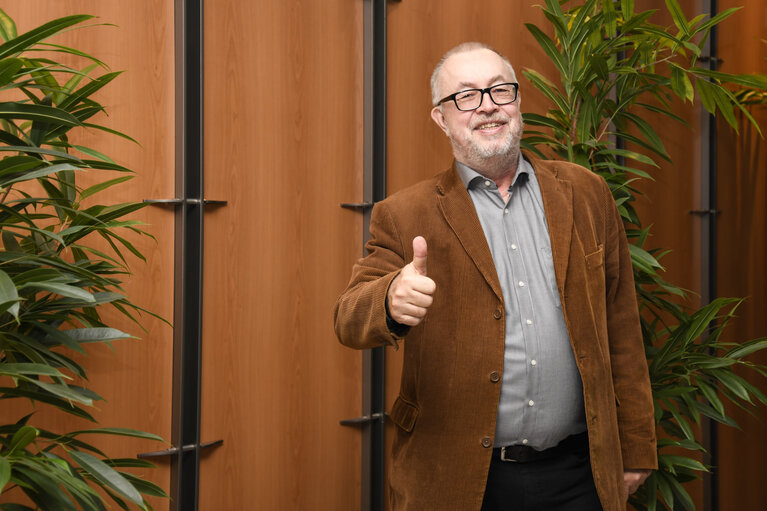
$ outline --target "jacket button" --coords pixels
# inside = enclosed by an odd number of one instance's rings
[[[486,436],[481,439],[481,445],[486,448],[488,448],[492,447],[492,439],[488,436]]]
[[[493,314],[493,317],[498,320],[501,319],[502,315],[502,311],[500,309],[496,309]]]
[[[498,372],[497,371],[493,371],[489,374],[489,378],[491,382],[495,383],[499,381],[500,380],[500,376]]]

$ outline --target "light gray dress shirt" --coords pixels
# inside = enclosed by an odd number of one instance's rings
[[[552,447],[568,436],[586,431],[582,384],[565,325],[555,277],[550,241],[540,189],[532,165],[520,156],[517,171],[509,191],[510,198],[506,204],[494,182],[457,161],[457,170],[473,202],[490,248],[503,293],[506,317],[503,374],[494,445],[499,446],[520,444],[542,449]]]

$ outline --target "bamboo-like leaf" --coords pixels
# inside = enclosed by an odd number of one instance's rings
[[[19,302],[20,298],[16,286],[10,276],[0,269],[0,303],[2,307],[0,311],[4,312],[7,311],[18,321],[19,307]]]
[[[4,455],[0,455],[0,495],[10,479],[12,471],[10,463]]]
[[[751,403],[751,399],[749,393],[744,385],[745,382],[742,378],[727,370],[712,370],[711,374],[715,376],[723,386],[744,401]]]
[[[85,471],[102,484],[110,488],[121,496],[129,500],[138,505],[143,505],[143,499],[138,491],[121,475],[102,461],[85,452],[77,451],[71,451],[69,454]]]
[[[0,119],[19,119],[61,124],[67,126],[76,126],[80,124],[79,120],[68,112],[52,106],[25,104],[16,102],[0,102]]]
[[[135,339],[136,337],[114,328],[76,328],[74,329],[61,330],[62,334],[79,343],[106,342],[123,339]]]
[[[0,37],[4,41],[8,41],[17,37],[17,31],[15,23],[1,8],[0,10]]]
[[[671,85],[672,89],[678,96],[686,101],[692,102],[694,98],[694,90],[691,82],[685,70],[673,63],[671,63]]]
[[[525,23],[526,27],[552,61],[561,75],[563,76],[563,80],[567,80],[568,67],[562,56],[557,48],[555,43],[541,30],[536,25],[529,23]]]
[[[38,437],[38,430],[31,426],[25,425],[18,429],[12,438],[8,447],[8,455],[11,456],[24,449]]]
[[[664,454],[664,461],[672,465],[676,465],[691,469],[692,470],[703,472],[709,472],[708,468],[700,462],[694,459],[683,456],[676,455],[672,455]]]
[[[120,474],[142,494],[155,497],[167,498],[168,496],[166,492],[158,485],[129,473],[120,472]]]
[[[63,411],[90,421],[95,423],[95,420],[88,412],[66,400],[46,392],[41,392],[38,390],[32,390],[9,387],[0,387],[0,399],[19,398],[25,398],[51,405]]]
[[[80,194],[80,200],[83,200],[93,195],[111,187],[118,184],[131,180],[134,176],[123,176],[94,185],[84,190]]]
[[[691,35],[690,34],[690,30],[685,16],[677,0],[665,0],[666,5],[676,27],[683,33],[687,36]]]
[[[96,428],[92,429],[74,431],[67,434],[73,437],[86,434],[101,434],[131,437],[164,442],[163,438],[154,434],[127,428]]]
[[[22,67],[23,63],[20,59],[10,58],[0,62],[0,88],[11,82]]]
[[[21,289],[28,288],[40,289],[53,293],[87,303],[95,303],[95,299],[93,294],[79,287],[53,282],[31,282],[24,285]]]
[[[5,187],[15,183],[29,181],[65,171],[76,171],[81,169],[67,163],[61,163],[61,164],[45,166],[39,169],[33,171],[29,171],[17,177],[9,179],[0,179],[0,186]]]
[[[68,110],[75,106],[80,102],[88,98],[94,93],[102,88],[122,73],[120,72],[110,72],[94,80],[78,89],[71,94],[58,105],[60,109]]]
[[[53,367],[45,364],[25,363],[5,363],[0,364],[0,375],[15,377],[22,375],[48,376],[52,377],[72,379],[63,374]]]
[[[726,357],[734,359],[740,359],[759,351],[767,349],[767,339],[763,338],[759,338],[739,345],[733,348],[725,354]]]
[[[47,38],[67,28],[92,18],[94,16],[86,15],[74,15],[57,19],[42,25],[13,39],[7,41],[0,46],[0,60],[9,56],[27,49],[34,44]]]

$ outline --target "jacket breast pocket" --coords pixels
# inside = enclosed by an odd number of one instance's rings
[[[419,410],[415,404],[411,403],[400,396],[398,396],[393,405],[390,415],[392,422],[406,432],[412,432],[418,416]]]

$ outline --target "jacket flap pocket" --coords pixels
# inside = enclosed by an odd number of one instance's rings
[[[415,424],[419,411],[417,406],[407,401],[400,396],[398,396],[393,405],[390,415],[392,421],[402,429],[408,432],[411,432]]]
[[[598,250],[585,256],[586,264],[588,269],[594,269],[604,265],[604,250],[603,245],[599,245]]]

